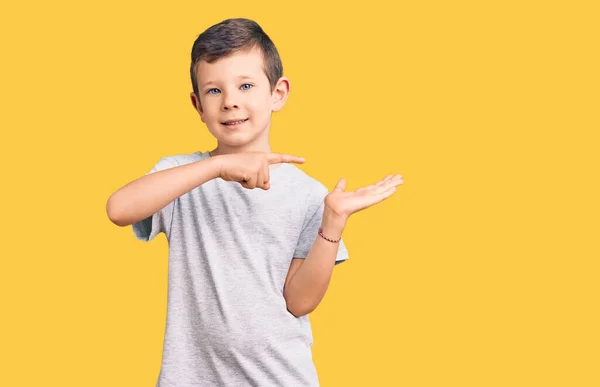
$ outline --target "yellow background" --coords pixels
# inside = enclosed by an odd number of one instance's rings
[[[395,172],[406,180],[393,197],[352,217],[344,234],[351,260],[336,268],[326,299],[311,316],[315,336],[314,357],[323,386],[600,386],[598,145],[599,115],[599,12],[593,1],[533,2],[366,2],[352,7],[348,2],[118,2],[89,2],[69,1],[2,4],[0,15],[2,217],[0,353],[1,386],[154,386],[160,369],[166,309],[167,245],[164,235],[147,244],[136,241],[130,228],[113,226],[104,212],[108,195],[149,170],[162,156],[210,149],[216,145],[190,103],[189,57],[193,40],[207,27],[229,17],[255,18],[277,45],[293,89],[285,109],[273,117],[272,150],[307,157],[302,169],[331,188],[343,176],[353,190]]]

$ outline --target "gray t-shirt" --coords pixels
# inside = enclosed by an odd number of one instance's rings
[[[270,171],[270,190],[246,189],[236,182],[225,181],[220,178],[211,180],[176,199],[151,217],[132,225],[136,238],[148,242],[161,232],[165,233],[169,246],[168,293],[167,317],[161,368],[156,387],[255,386],[265,387],[320,386],[312,355],[313,336],[308,315],[297,317],[288,312],[283,294],[284,282],[293,258],[305,258],[318,235],[323,212],[323,200],[329,189],[294,165],[285,163]],[[149,173],[193,162],[210,157],[209,151],[163,157]],[[339,244],[336,265],[349,257],[343,239]]]

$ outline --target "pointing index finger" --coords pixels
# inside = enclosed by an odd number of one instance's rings
[[[302,157],[286,154],[273,153],[269,153],[267,159],[269,163],[269,164],[286,163],[296,163],[301,164],[305,162],[305,159]]]

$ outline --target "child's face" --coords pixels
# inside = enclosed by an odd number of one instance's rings
[[[200,101],[197,101],[195,94],[191,93],[192,102],[211,133],[218,141],[231,147],[239,147],[248,145],[253,148],[262,148],[268,145],[268,132],[270,125],[271,112],[280,110],[285,102],[289,88],[289,81],[282,76],[273,92],[264,70],[262,52],[258,49],[253,49],[236,53],[218,60],[212,64],[201,60],[197,67],[197,80]]]

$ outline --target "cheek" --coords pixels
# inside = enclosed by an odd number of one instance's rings
[[[250,111],[254,114],[261,116],[269,116],[271,111],[271,101],[269,97],[262,97],[258,98],[252,99],[247,102],[247,106]]]
[[[219,106],[219,102],[217,98],[206,98],[200,102],[205,114],[210,115],[214,115],[215,110],[217,110],[218,112]]]

